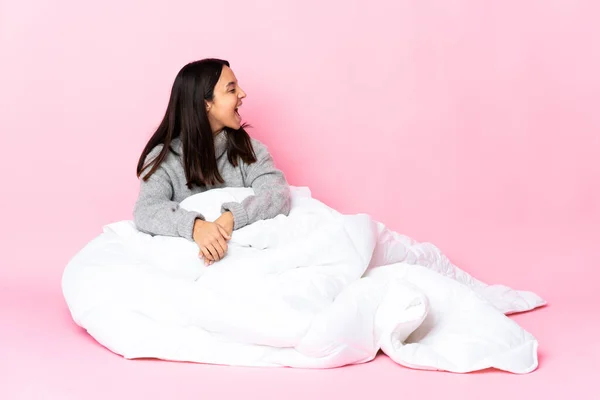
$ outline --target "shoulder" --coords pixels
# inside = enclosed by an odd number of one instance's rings
[[[169,151],[159,167],[157,171],[160,170],[171,170],[178,167],[182,168],[182,164],[181,153],[182,155],[181,143],[179,139],[174,139],[171,144],[170,148],[178,154],[173,153],[173,151]],[[164,148],[164,144],[160,144],[156,146],[149,152],[144,161],[144,165],[148,165],[154,161],[160,154]],[[144,173],[144,175],[150,170],[150,166]]]
[[[160,144],[156,146],[147,154],[147,155],[145,159],[145,164],[147,164],[155,159],[156,159],[164,147],[164,144]]]
[[[170,146],[172,150],[173,150],[178,154],[174,154],[173,151],[169,151],[166,158],[162,163],[171,163],[177,161],[181,158],[182,150],[181,140],[177,138],[172,141]],[[156,159],[164,148],[164,144],[159,144],[150,151],[146,157],[145,162],[146,164]]]
[[[251,137],[251,141],[253,149],[258,161],[265,158],[270,158],[271,156],[269,152],[269,150],[266,144],[255,138]]]

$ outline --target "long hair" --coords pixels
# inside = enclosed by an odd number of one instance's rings
[[[171,146],[173,139],[179,137],[182,143],[183,165],[187,182],[187,187],[191,189],[193,185],[202,186],[214,185],[225,182],[217,168],[214,144],[214,139],[204,102],[213,100],[215,86],[225,65],[229,67],[229,61],[214,59],[204,59],[186,64],[178,73],[173,84],[168,105],[164,116],[159,126],[146,145],[142,152],[137,165],[137,173],[138,179],[147,167],[151,169],[142,179],[147,180],[167,157],[169,151],[177,154]],[[245,129],[248,125],[244,124],[237,130],[226,127],[227,139],[227,160],[235,167],[240,159],[249,164],[255,162],[256,158],[250,137]],[[159,155],[145,165],[148,154],[159,144],[164,145]]]

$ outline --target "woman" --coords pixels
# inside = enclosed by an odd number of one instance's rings
[[[273,218],[279,214],[288,215],[291,207],[291,197],[290,190],[283,173],[275,167],[273,160],[266,147],[247,133],[238,111],[246,94],[239,86],[236,78],[227,61],[215,59],[206,59],[190,63],[183,67],[175,78],[165,116],[145,147],[138,161],[137,176],[141,178],[139,195],[134,208],[134,221],[139,230],[154,235],[178,236],[192,240],[200,247],[199,256],[209,265],[223,258],[227,251],[227,243],[233,231],[259,220]],[[180,208],[179,203],[188,196],[219,187],[252,187],[256,193],[240,203],[234,202],[222,204],[221,215],[215,222],[206,221],[203,215]]]

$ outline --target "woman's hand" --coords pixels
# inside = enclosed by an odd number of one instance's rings
[[[193,229],[193,239],[200,248],[199,256],[205,260],[205,265],[210,265],[217,261],[221,260],[225,255],[227,251],[227,241],[231,237],[223,227],[215,222],[210,222],[197,219],[196,218]]]
[[[233,231],[234,223],[234,218],[233,214],[229,211],[224,212],[221,216],[214,222],[218,224],[225,230],[229,237],[231,237]]]

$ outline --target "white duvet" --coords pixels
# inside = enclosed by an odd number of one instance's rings
[[[463,373],[492,367],[515,373],[529,373],[537,367],[537,340],[504,314],[534,309],[545,302],[534,293],[514,290],[505,286],[485,284],[455,266],[432,244],[420,243],[391,231],[366,215],[343,215],[313,198],[307,188],[292,187],[293,203],[290,215],[258,222],[233,232],[226,258],[209,267],[204,266],[195,244],[183,238],[152,236],[138,231],[132,221],[122,221],[108,225],[69,262],[63,274],[63,292],[74,321],[105,347],[126,358],[149,358],[242,366],[281,366],[305,368],[329,368],[371,361],[380,349],[397,363],[410,368],[442,370]],[[217,218],[222,202],[239,201],[253,193],[251,189],[228,188],[215,190],[192,196],[181,203],[184,209],[201,211],[210,221]]]

